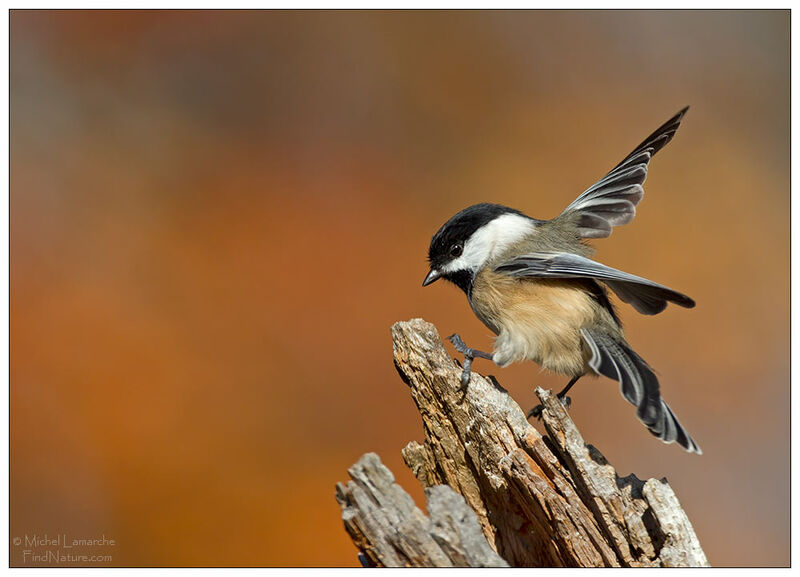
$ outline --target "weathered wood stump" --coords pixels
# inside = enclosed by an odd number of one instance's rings
[[[544,437],[529,423],[520,407],[497,382],[474,372],[466,391],[460,390],[461,369],[447,353],[434,326],[420,319],[393,324],[394,361],[401,378],[407,383],[424,423],[425,442],[412,442],[403,449],[403,459],[426,489],[430,518],[426,518],[375,455],[366,455],[349,470],[353,481],[337,485],[337,499],[341,505],[346,528],[366,563],[379,566],[706,566],[708,562],[686,514],[666,479],[641,481],[632,474],[621,479],[597,449],[587,444],[555,395],[540,388],[535,391],[544,408],[541,416],[548,435]]]

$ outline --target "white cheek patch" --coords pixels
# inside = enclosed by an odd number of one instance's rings
[[[508,247],[522,239],[534,231],[535,223],[531,219],[517,214],[507,213],[498,217],[477,230],[466,242],[461,256],[442,267],[442,272],[453,272],[463,270],[470,270],[477,271],[490,259],[496,256]]]

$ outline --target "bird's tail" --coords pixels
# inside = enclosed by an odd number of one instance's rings
[[[619,382],[622,395],[629,402],[637,407],[637,416],[651,433],[666,443],[676,442],[689,452],[702,453],[700,448],[676,418],[671,409],[661,397],[659,383],[652,369],[624,340],[597,329],[582,329],[582,334],[591,352],[590,367],[597,373]]]

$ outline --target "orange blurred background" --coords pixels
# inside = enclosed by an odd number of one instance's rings
[[[588,380],[574,389],[571,413],[585,435],[624,474],[670,478],[713,565],[788,565],[789,556],[789,12],[556,12],[46,12],[11,12],[11,534],[114,538],[112,565],[357,565],[356,551],[343,529],[333,487],[363,452],[376,451],[423,508],[422,490],[401,461],[400,448],[423,435],[419,417],[392,364],[389,326],[417,316],[436,323],[442,336],[457,331],[473,346],[487,350],[492,340],[457,288],[440,284],[422,290],[429,236],[456,211],[479,200],[507,204],[540,218],[551,218],[685,104],[692,106],[675,140],[654,159],[636,221],[595,244],[601,262],[662,282],[697,299],[694,311],[671,307],[658,317],[642,317],[626,305],[619,306],[631,345],[660,372],[664,396],[705,451],[699,458],[657,441],[641,426],[611,380]],[[475,369],[494,374],[526,410],[534,405],[533,386],[560,388],[565,379],[542,374],[533,363],[499,369],[479,360]],[[26,565],[19,547],[11,546],[11,565]]]

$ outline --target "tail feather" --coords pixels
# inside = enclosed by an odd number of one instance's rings
[[[601,330],[583,329],[582,334],[592,354],[588,364],[596,372],[619,382],[622,395],[628,402],[637,407],[637,417],[648,428],[651,433],[666,443],[676,442],[689,452],[702,453],[700,448],[680,423],[669,406],[661,398],[658,380],[651,367],[634,351],[624,341]]]

